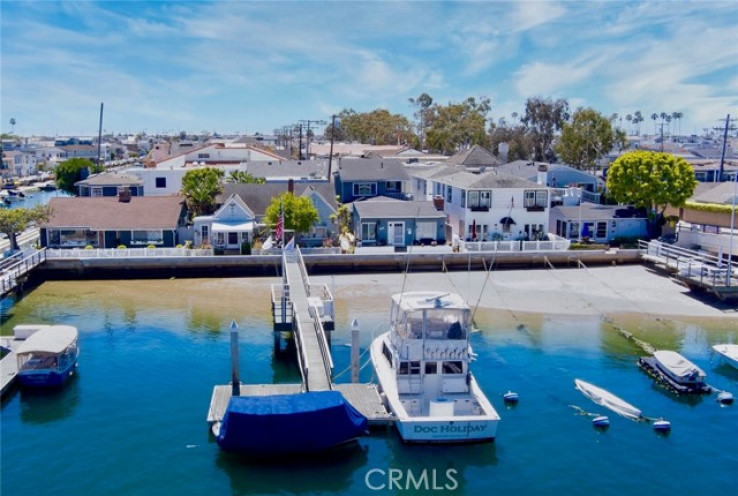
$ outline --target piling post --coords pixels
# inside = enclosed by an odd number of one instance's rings
[[[351,379],[352,383],[359,383],[359,373],[360,369],[359,364],[359,325],[358,320],[354,318],[351,325]]]
[[[234,319],[230,326],[231,357],[232,373],[232,396],[240,396],[240,384],[239,361],[239,342],[238,327]]]

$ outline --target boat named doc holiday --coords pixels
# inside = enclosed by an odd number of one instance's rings
[[[78,344],[78,331],[75,327],[66,325],[19,325],[14,328],[15,338],[24,340],[15,351],[17,359],[18,371],[17,376],[21,387],[54,387],[63,385],[72,375],[78,362],[79,351]]]
[[[680,354],[670,350],[660,350],[654,352],[653,357],[643,357],[639,359],[639,365],[649,373],[653,375],[667,386],[678,393],[701,393],[708,394],[712,392],[712,388],[705,383],[706,374],[703,370]]]
[[[403,441],[422,443],[450,443],[492,441],[495,437],[500,417],[483,392],[469,369],[473,355],[469,340],[472,313],[466,302],[457,294],[434,292],[405,292],[393,295],[391,299],[390,330],[376,338],[371,345],[371,358],[386,405],[397,418],[396,425]]]

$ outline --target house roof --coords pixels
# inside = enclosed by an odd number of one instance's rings
[[[144,182],[141,178],[130,174],[115,172],[103,172],[105,173],[93,174],[85,179],[74,183],[75,186],[117,186],[121,185],[130,186],[143,186]]]
[[[645,211],[637,209],[615,205],[604,205],[586,202],[582,202],[581,206],[556,206],[551,209],[552,216],[558,212],[562,217],[573,220],[578,220],[581,213],[581,219],[586,220],[599,220],[621,218],[628,218],[645,219],[646,215]]]
[[[698,186],[705,184],[713,185],[709,188],[705,187],[697,189],[691,200],[702,203],[725,204],[730,204],[735,200],[738,204],[738,196],[736,196],[736,185],[733,180],[729,182],[715,183],[699,183]]]
[[[445,168],[439,169],[427,178],[441,183],[464,189],[484,189],[507,188],[546,188],[535,182],[520,178],[504,172],[500,172],[496,169],[486,172],[476,173],[467,171],[454,166],[446,166]]]
[[[120,202],[118,197],[54,197],[48,202],[53,212],[48,222],[41,224],[41,228],[58,227],[86,227],[92,230],[112,230],[173,229],[177,227],[183,207],[183,198],[175,196],[132,196],[129,202]]]
[[[287,192],[288,185],[285,183],[245,184],[241,183],[237,184],[232,184],[226,183],[222,194],[215,199],[219,205],[224,203],[231,194],[235,194],[242,199],[245,204],[257,215],[264,215],[273,198]],[[334,186],[330,183],[302,183],[294,182],[294,194],[300,196],[312,190],[316,192],[334,209],[338,208]]]
[[[287,178],[302,179],[327,179],[328,162],[325,158],[320,160],[306,160],[300,161],[292,160],[280,162],[272,162],[256,161],[248,162],[247,169],[248,173],[257,178],[274,179]]]
[[[338,173],[342,181],[371,181],[394,180],[408,180],[409,176],[401,160],[395,159],[381,159],[377,158],[369,159],[347,158],[343,158],[339,160]]]
[[[446,163],[455,165],[459,165],[467,167],[472,167],[495,166],[502,165],[502,161],[496,157],[488,150],[478,145],[474,145],[474,146],[466,150],[458,152],[449,158]]]
[[[587,180],[595,183],[603,181],[589,173],[564,164],[550,164],[546,162],[536,162],[524,160],[515,160],[515,161],[499,166],[498,171],[507,173],[519,177],[530,180],[537,178],[538,168],[539,165],[547,165],[549,175],[559,172],[563,172],[575,174],[581,177],[582,181]]]
[[[424,201],[404,201],[380,196],[365,200],[353,202],[354,209],[358,214],[360,218],[422,218],[445,219],[445,213],[436,209],[432,202]]]

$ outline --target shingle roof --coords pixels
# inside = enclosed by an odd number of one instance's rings
[[[361,218],[445,218],[445,213],[436,209],[432,202],[424,201],[405,201],[393,199],[385,197],[377,197],[367,200],[353,202],[353,206]]]
[[[493,170],[481,173],[475,173],[466,171],[453,166],[450,166],[439,170],[428,178],[437,182],[465,189],[476,188],[520,188],[543,187],[535,182],[517,177],[510,174]]]
[[[257,215],[264,215],[273,198],[287,192],[288,188],[287,183],[241,184],[225,184],[223,193],[216,198],[217,203],[221,204],[232,194],[238,195],[251,210]],[[312,188],[317,192],[336,210],[338,207],[334,187],[332,183],[302,183],[294,182],[294,195],[301,196],[308,188]]]
[[[53,197],[49,202],[52,212],[51,218],[40,227],[87,227],[93,230],[132,229],[173,229],[177,227],[183,207],[183,198],[175,196],[132,196],[130,202],[120,202],[118,197]]]
[[[393,180],[408,180],[409,176],[401,160],[397,159],[362,159],[344,158],[339,160],[339,167],[338,171],[342,181],[370,181]]]
[[[502,165],[502,161],[496,157],[488,150],[478,145],[474,145],[474,146],[466,150],[461,151],[448,158],[447,163],[457,165],[462,165],[466,167],[472,167],[493,166]]]
[[[732,182],[714,183],[699,183],[702,184],[710,184],[714,187],[701,191],[698,189],[693,196],[694,201],[702,203],[725,204],[731,204],[734,200],[736,185]],[[738,202],[738,196],[734,201]]]
[[[310,177],[327,178],[328,161],[325,158],[320,160],[308,160],[298,161],[292,160],[281,162],[276,162],[253,161],[248,163],[247,172],[253,176],[259,178],[291,177],[297,179]]]

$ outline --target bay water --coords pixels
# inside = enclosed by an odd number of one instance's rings
[[[693,495],[735,487],[738,470],[735,434],[738,423],[738,405],[720,407],[712,396],[679,398],[659,387],[635,365],[643,351],[620,335],[612,324],[596,316],[524,314],[480,308],[471,342],[478,356],[472,371],[502,417],[495,443],[459,446],[416,446],[403,444],[391,427],[374,430],[354,447],[331,455],[270,462],[249,461],[220,451],[208,429],[206,417],[213,386],[230,381],[229,323],[233,320],[239,325],[241,377],[245,383],[297,383],[300,375],[291,352],[274,352],[268,288],[277,278],[118,281],[49,281],[16,301],[6,300],[2,308],[2,334],[10,334],[14,325],[24,323],[74,324],[80,331],[81,356],[78,371],[66,388],[46,395],[17,390],[2,401],[0,491],[4,496],[61,495],[442,494]],[[660,319],[634,314],[617,316],[616,323],[657,347],[680,351],[706,370],[710,384],[738,395],[738,371],[720,363],[709,346],[738,339],[736,320]],[[361,326],[362,363],[367,363],[370,339],[385,330],[390,299],[362,297],[361,291],[336,292],[336,330],[331,334],[336,382],[349,382],[350,322],[355,317]],[[645,415],[671,420],[672,433],[657,435],[648,424],[630,421],[595,405],[573,388],[575,377],[601,386],[642,409]],[[612,426],[606,431],[593,429],[589,416],[579,414],[573,405],[591,413],[609,414]],[[509,389],[520,393],[520,404],[508,408],[501,398]],[[363,383],[373,380],[370,363],[360,372]],[[363,276],[335,276],[339,283],[350,278],[360,287]]]

